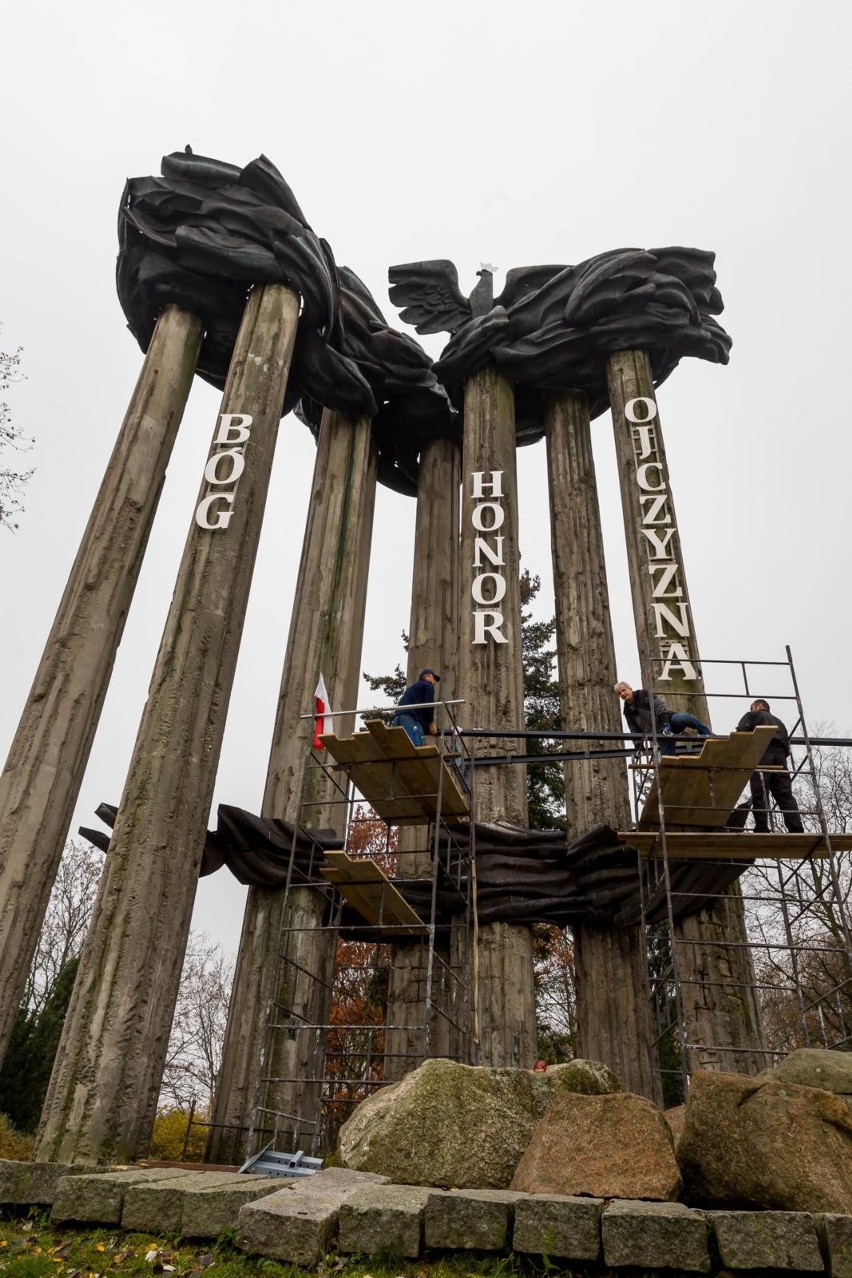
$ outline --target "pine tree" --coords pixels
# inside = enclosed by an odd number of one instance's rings
[[[65,963],[39,1010],[32,1011],[23,1006],[18,1011],[9,1046],[0,1074],[0,1113],[5,1113],[20,1132],[34,1132],[38,1124],[75,978],[80,957],[76,956]]]
[[[547,621],[533,621],[530,606],[541,589],[541,579],[525,570],[520,579],[524,702],[524,727],[532,731],[561,730],[558,682],[554,676],[555,649],[552,645],[555,629],[555,616]],[[565,790],[562,766],[557,762],[526,765],[530,828],[565,828]],[[392,674],[376,676],[365,673],[363,677],[373,692],[381,692],[397,703],[406,687],[406,674],[398,664]],[[556,746],[552,740],[531,738],[527,743],[527,754],[534,755],[552,752]],[[403,647],[408,650],[408,635],[402,632]]]

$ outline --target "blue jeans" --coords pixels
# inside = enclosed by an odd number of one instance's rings
[[[710,735],[710,728],[697,719],[694,715],[683,712],[673,712],[667,725],[673,734],[680,734],[687,728],[694,729],[701,738]],[[669,737],[658,737],[660,756],[674,755],[676,751],[676,742]]]
[[[391,726],[399,726],[403,727],[412,743],[416,746],[421,746],[424,742],[424,729],[422,724],[418,718],[413,714],[403,712],[394,715]]]

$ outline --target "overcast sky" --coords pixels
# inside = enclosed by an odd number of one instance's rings
[[[125,177],[157,173],[162,154],[185,147],[240,165],[263,152],[282,170],[314,228],[365,281],[388,316],[387,265],[430,257],[451,257],[467,294],[483,260],[506,269],[531,263],[572,263],[612,247],[681,244],[714,250],[733,351],[728,368],[685,361],[658,395],[700,651],[705,658],[781,659],[791,645],[809,721],[852,733],[852,683],[846,676],[849,552],[850,167],[849,9],[838,2],[594,3],[304,3],[204,0],[82,0],[74,5],[16,4],[4,17],[0,122],[3,138],[0,349],[22,347],[26,380],[8,396],[17,426],[36,439],[26,513],[16,536],[0,530],[3,601],[0,757],[6,753],[143,356],[125,328],[114,286],[117,211]],[[315,450],[307,430],[291,417],[283,422],[215,799],[259,811]],[[210,442],[219,396],[197,381],[180,433],[74,821],[89,823],[100,800],[118,802]],[[407,625],[414,502],[381,489],[377,506],[363,668],[381,674],[402,659],[400,632]],[[620,675],[639,682],[609,415],[595,423],[596,454]],[[520,452],[522,562],[546,581],[540,612],[552,613],[544,444]],[[201,883],[195,921],[234,950],[244,894],[225,870]],[[727,730],[747,706],[746,700],[716,703],[713,727]]]

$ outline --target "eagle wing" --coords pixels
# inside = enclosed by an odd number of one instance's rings
[[[392,303],[400,309],[402,321],[413,325],[416,331],[421,334],[444,332],[455,333],[471,316],[470,304],[459,291],[457,270],[450,260],[438,259],[394,266],[389,269],[389,296]]]

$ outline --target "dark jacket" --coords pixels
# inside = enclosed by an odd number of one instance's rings
[[[652,734],[652,717],[650,696],[646,689],[635,689],[632,701],[623,703],[623,713],[628,725],[632,732],[645,736]],[[667,725],[671,717],[671,712],[661,697],[655,694],[653,702],[657,733]]]
[[[775,727],[776,731],[767,748],[761,761],[766,761],[770,755],[777,757],[780,753],[785,758],[790,755],[790,746],[787,728],[781,720],[767,711],[749,711],[742,717],[737,726],[737,731],[753,731],[755,727],[762,725],[771,725]]]
[[[435,696],[435,686],[427,680],[418,680],[407,688],[398,702],[398,708],[425,702],[434,702]],[[427,731],[434,718],[433,710],[428,706],[422,709],[408,711],[412,716],[421,722],[425,731]]]

